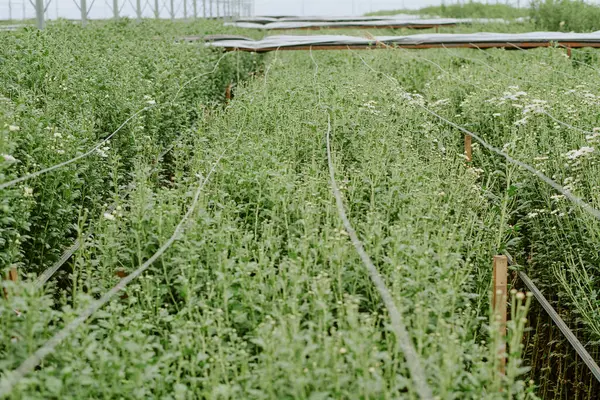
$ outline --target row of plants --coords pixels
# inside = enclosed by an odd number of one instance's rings
[[[446,118],[478,134],[494,146],[517,159],[528,163],[594,208],[600,209],[599,149],[600,119],[597,110],[600,100],[597,76],[600,72],[597,52],[593,50],[574,50],[570,60],[562,47],[527,52],[498,50],[489,51],[435,50],[422,53],[404,52],[405,58],[399,58],[390,50],[381,70],[394,77],[406,93],[415,93],[413,97]],[[485,177],[502,177],[496,185],[486,182],[487,196],[502,199],[508,206],[509,212],[504,216],[511,226],[504,233],[500,248],[517,256],[518,267],[526,270],[575,331],[590,353],[598,355],[600,312],[599,302],[600,288],[598,284],[600,244],[598,219],[573,203],[529,172],[507,164],[504,159],[476,144],[474,148],[474,164]],[[566,367],[556,374],[548,360],[564,357],[538,350],[544,347],[546,335],[533,338],[534,353],[544,359],[532,360],[533,364],[543,364],[563,383],[568,382],[581,391],[580,382],[572,382]],[[453,136],[463,134],[421,109],[422,118],[432,124],[432,129],[449,130]],[[567,351],[571,358],[573,364],[581,363],[574,353]],[[389,84],[383,75],[382,82]]]
[[[112,192],[127,191],[136,162],[157,158],[181,133],[203,117],[203,107],[211,108],[225,101],[225,89],[230,83],[246,79],[261,67],[260,57],[245,55],[224,55],[214,50],[188,46],[176,41],[183,34],[224,31],[220,23],[208,21],[192,24],[149,21],[139,23],[123,20],[117,23],[95,23],[84,29],[69,22],[52,22],[45,31],[28,28],[13,32],[0,33],[0,116],[0,182],[4,183],[83,154],[117,130],[116,134],[88,157],[50,173],[2,189],[0,225],[0,269],[18,266],[23,273],[38,273],[57,259],[88,219],[97,215],[104,204],[111,201]]]
[[[331,193],[325,139],[330,117],[335,173],[351,220],[389,288],[404,318],[435,395],[441,398],[534,398],[534,387],[524,378],[520,344],[528,301],[523,294],[512,293],[513,317],[509,324],[509,351],[506,375],[499,374],[497,326],[490,321],[489,288],[492,256],[500,252],[508,226],[506,201],[489,196],[488,184],[502,181],[501,174],[487,179],[475,168],[467,168],[460,151],[462,138],[424,119],[413,103],[401,99],[399,87],[381,82],[382,76],[365,69],[353,53],[289,53],[273,54],[264,75],[236,89],[234,100],[225,108],[200,108],[205,116],[178,137],[167,166],[140,159],[132,166],[132,192],[124,197],[115,185],[108,188],[117,206],[97,219],[94,234],[76,254],[70,275],[71,295],[53,299],[51,286],[39,292],[26,283],[9,286],[9,300],[0,303],[3,320],[0,339],[2,371],[11,370],[92,301],[118,281],[117,272],[130,274],[168,239],[187,210],[198,186],[214,170],[180,239],[147,272],[79,329],[12,391],[12,398],[257,398],[417,398],[406,363],[388,326],[389,317],[343,227]],[[388,68],[393,54],[406,75],[426,85],[437,73],[417,68],[392,52],[367,54],[376,68]]]
[[[423,15],[453,18],[501,18],[509,20],[520,18],[530,18],[530,21],[535,28],[552,31],[569,31],[586,32],[600,30],[600,7],[596,4],[583,0],[524,0],[517,4],[491,4],[471,0],[467,2],[452,4],[443,4],[439,6],[430,6],[415,10],[390,10],[374,12],[367,15],[392,15],[402,13],[411,13]]]

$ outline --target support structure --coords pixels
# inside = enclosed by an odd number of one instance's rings
[[[35,6],[37,27],[41,30],[44,29],[45,25],[44,13],[45,9],[43,0],[35,0]]]
[[[465,137],[465,145],[464,143],[465,151],[465,155],[467,163],[472,161],[472,138],[470,135],[466,134]]]
[[[6,279],[16,283],[18,280],[18,272],[16,267],[11,267],[11,268],[8,273]],[[7,298],[8,298],[8,292],[5,288],[4,290],[4,297]]]
[[[505,255],[494,256],[493,265],[493,293],[492,300],[493,318],[497,325],[500,341],[498,349],[499,363],[499,373],[504,375],[506,368],[506,344],[507,322],[507,301],[508,259]]]
[[[81,23],[84,28],[87,24],[88,9],[87,6],[87,0],[80,0],[80,5],[81,19]]]
[[[120,18],[120,13],[118,0],[113,0],[112,4],[113,12],[113,17],[116,21],[117,20]]]

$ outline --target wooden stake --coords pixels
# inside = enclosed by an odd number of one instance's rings
[[[493,288],[492,305],[494,312],[494,319],[498,324],[501,343],[498,350],[500,361],[499,372],[503,375],[505,374],[506,364],[506,359],[505,355],[506,351],[506,335],[507,313],[507,285],[508,261],[506,256],[500,255],[502,256],[495,256],[493,264]]]
[[[569,45],[567,48],[567,52],[568,58],[572,58],[572,49]]]
[[[232,95],[232,84],[229,84],[226,89],[226,97],[228,103],[230,99],[231,101]]]
[[[118,270],[116,270],[115,274],[118,278],[122,279],[126,277],[127,277],[127,273],[124,271],[120,269]],[[125,293],[124,293],[119,297],[122,299],[127,299],[128,297],[129,296]]]
[[[6,279],[16,283],[18,280],[18,275],[17,268],[12,266],[8,273]],[[5,288],[3,292],[4,292],[4,297],[7,298],[8,298],[8,292],[6,288]]]
[[[465,135],[465,153],[467,163],[472,161],[472,138],[469,134]]]

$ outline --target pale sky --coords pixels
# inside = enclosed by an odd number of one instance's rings
[[[443,0],[255,0],[255,15],[317,15],[338,16],[361,15],[372,10],[408,8],[418,8],[430,5],[440,4]],[[35,12],[28,0],[0,0],[0,19],[8,19],[10,13],[14,19],[21,19],[24,15],[28,18],[34,17]],[[78,18],[81,13],[73,1],[79,2],[82,0],[51,0],[47,10],[47,18],[54,19],[57,15],[66,18]],[[87,0],[89,6],[94,1],[90,11],[90,18],[109,18],[112,14],[111,9],[108,4],[112,4],[112,0]],[[134,6],[137,0],[118,0],[122,7],[121,16],[135,17]],[[147,5],[143,15],[150,17],[152,13],[148,4],[154,4],[154,0],[140,0],[142,5]],[[183,0],[173,0],[179,17],[183,17]],[[167,7],[171,0],[159,0],[159,3],[164,5],[161,14],[165,19],[168,15]],[[202,0],[196,0],[199,15],[202,11]],[[191,14],[193,0],[187,0],[189,16]],[[446,0],[446,3],[451,3],[459,0]],[[508,0],[516,4],[517,0]]]

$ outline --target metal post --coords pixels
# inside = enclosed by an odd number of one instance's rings
[[[140,22],[142,18],[142,11],[141,0],[136,0],[136,18],[138,22]]]
[[[9,17],[9,21],[12,21],[12,4],[11,0],[9,0],[8,3]]]
[[[154,0],[154,15],[156,19],[159,19],[160,17],[160,11],[159,0]]]
[[[120,19],[119,18],[119,5],[118,0],[113,0],[113,18],[116,20]]]
[[[203,12],[203,18],[206,19],[207,15],[206,0],[202,0]]]
[[[183,8],[184,16],[184,20],[187,20],[188,16],[187,4],[187,0],[183,0]]]
[[[87,6],[87,0],[80,0],[81,21],[83,27],[85,27],[87,24],[87,15],[88,11]]]
[[[37,22],[37,26],[40,30],[44,29],[45,24],[44,15],[44,1],[42,0],[36,0],[35,3],[36,18]]]
[[[174,2],[174,0],[170,0],[170,16],[172,21],[174,21],[175,17]]]

